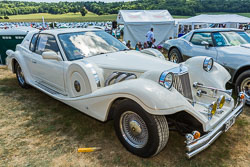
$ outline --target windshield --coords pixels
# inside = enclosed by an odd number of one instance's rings
[[[249,44],[250,42],[250,37],[247,33],[239,31],[240,32],[237,32],[240,36],[244,38]]]
[[[88,32],[81,32],[62,34],[58,35],[59,39],[60,40],[63,47],[65,53],[69,61],[85,58],[83,57],[88,57],[97,55],[102,54],[115,52],[120,51],[127,50],[128,48],[118,40],[107,33],[103,31],[92,31]]]
[[[213,36],[215,41],[216,46],[237,46],[243,44],[247,44],[248,42],[240,35],[236,32],[215,32],[214,34],[213,32]]]

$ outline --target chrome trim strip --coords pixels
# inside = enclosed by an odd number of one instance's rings
[[[88,67],[91,71],[93,76],[94,76],[97,86],[97,87],[101,87],[100,79],[97,72],[96,71],[92,64],[84,60],[81,61],[86,65],[87,69]]]

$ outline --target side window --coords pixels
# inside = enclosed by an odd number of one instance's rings
[[[201,44],[203,40],[204,41],[205,41],[209,43],[209,45],[213,46],[213,42],[212,40],[211,33],[194,33],[192,38],[190,42],[194,44],[195,45],[203,45]]]
[[[44,34],[40,34],[38,38],[38,39],[35,52],[38,54],[42,55],[43,52],[52,51],[56,52],[57,54],[59,51],[59,50],[55,37],[51,35]]]
[[[34,34],[30,43],[30,49],[29,47],[30,51],[34,52],[35,50],[35,45],[37,40],[38,34]]]

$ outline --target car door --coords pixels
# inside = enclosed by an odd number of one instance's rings
[[[215,61],[217,58],[217,53],[218,55],[216,48],[214,46],[213,40],[210,32],[195,32],[192,37],[190,41],[191,43],[192,48],[191,53],[191,57],[194,56],[207,56],[212,57]],[[208,43],[207,47],[203,44],[205,43],[203,42]]]
[[[53,51],[57,53],[59,55],[61,55],[57,42],[54,36],[49,34],[39,34],[36,44],[35,50],[31,59],[32,67],[32,75],[36,78],[39,83],[52,89],[60,93],[65,93],[64,76],[64,63],[63,59],[59,60],[43,59],[42,55],[43,53],[44,52]]]

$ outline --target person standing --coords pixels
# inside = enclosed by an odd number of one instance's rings
[[[146,33],[148,47],[151,48],[153,43],[154,37],[153,28],[151,28],[150,31],[148,31],[147,35]]]

